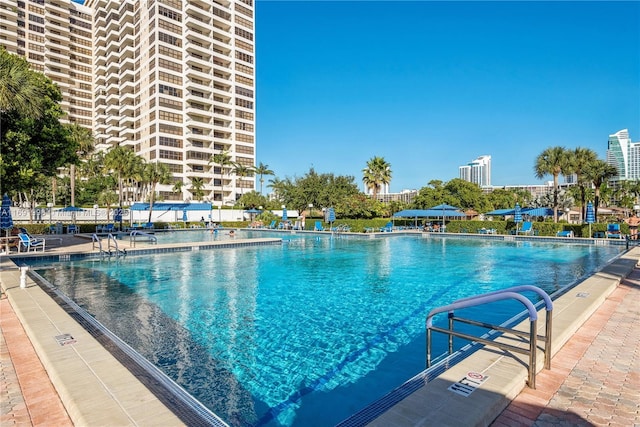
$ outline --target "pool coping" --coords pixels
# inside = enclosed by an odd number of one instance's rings
[[[2,273],[0,284],[33,344],[75,425],[185,425],[113,356],[27,276],[25,289],[19,288],[20,272],[10,257],[3,256],[0,262]],[[412,393],[392,408],[366,422],[371,425],[398,426],[421,424],[415,417],[428,420],[427,425],[437,419],[441,425],[462,425],[471,416],[468,425],[484,425],[493,420],[524,387],[526,370],[517,358],[510,358],[511,362],[496,359],[496,352],[480,351],[426,386]],[[589,285],[581,293],[591,294],[588,298],[572,298],[580,302],[588,302],[587,308],[568,304],[556,316],[578,318],[561,333],[554,333],[554,353],[600,305],[604,299],[631,270],[639,258],[640,249],[633,248],[590,278],[582,282],[577,286]],[[468,369],[480,370],[475,357],[488,352],[489,362],[497,371],[488,375],[505,383],[498,388],[488,380],[486,389],[481,389],[473,394],[486,404],[488,394],[497,395],[497,401],[490,405],[482,404],[480,410],[469,410],[469,398],[464,399],[462,408],[449,405],[456,399],[445,387],[452,381],[458,381]],[[76,341],[71,345],[61,346],[54,338],[69,333]],[[425,406],[438,407],[435,414],[419,415]],[[430,404],[439,401],[448,402],[443,406]],[[554,328],[563,323],[554,318]],[[589,284],[591,278],[597,278],[597,284]],[[187,247],[197,247],[201,244],[192,244]],[[85,251],[85,256],[96,256]],[[365,425],[365,422],[347,425]],[[82,254],[81,250],[71,253]],[[452,418],[447,421],[445,414]],[[154,250],[146,248],[139,251]]]

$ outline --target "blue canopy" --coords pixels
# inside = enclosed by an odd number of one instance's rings
[[[522,212],[523,215],[536,216],[551,216],[555,215],[553,209],[547,208],[530,208],[526,209],[523,209]]]
[[[516,214],[514,209],[507,208],[509,209],[499,209],[486,213],[485,214],[485,215],[496,216],[508,216]]]
[[[74,206],[66,206],[66,207],[59,209],[58,210],[58,211],[63,212],[77,212],[84,211],[84,209]]]
[[[409,218],[424,217],[428,217],[428,210],[410,209],[408,210],[404,210],[397,212],[393,215],[393,217],[398,218]]]
[[[430,209],[422,210],[413,209],[415,210],[403,210],[398,212],[393,215],[394,218],[413,218],[422,217],[429,218],[450,217],[466,217],[465,214],[456,210],[452,210],[448,209],[440,210],[433,208]]]

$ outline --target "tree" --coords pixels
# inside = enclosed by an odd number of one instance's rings
[[[580,218],[581,222],[585,218],[586,202],[586,196],[587,186],[592,184],[586,180],[584,176],[584,170],[591,163],[597,160],[597,154],[593,150],[586,148],[576,147],[573,152],[569,152],[569,164],[566,173],[571,174],[575,174],[577,179],[577,186],[579,189],[579,197],[581,209],[581,214]]]
[[[135,169],[135,165],[137,161],[135,153],[129,148],[124,146],[114,146],[109,150],[105,156],[105,167],[109,170],[115,172],[117,176],[118,188],[118,200],[119,206],[122,206],[123,198],[123,180],[127,179],[133,175]]]
[[[223,176],[225,172],[233,163],[232,158],[228,151],[225,150],[220,153],[214,154],[211,158],[209,163],[219,164],[220,168],[221,188],[222,192],[220,200],[222,205],[224,202],[224,180]],[[215,201],[215,188],[214,190],[213,197]],[[214,169],[215,172],[215,166]]]
[[[204,182],[202,178],[200,177],[192,177],[191,180],[191,184],[190,191],[195,199],[200,200],[201,200],[204,195]]]
[[[250,176],[252,176],[254,169],[251,167],[245,166],[244,164],[237,162],[239,163],[233,163],[233,168],[234,174],[238,177],[240,177],[240,182],[242,182],[242,178]],[[241,195],[245,194],[244,193],[243,188],[245,187],[241,186]]]
[[[21,117],[39,118],[44,114],[47,107],[45,99],[50,95],[41,83],[42,76],[30,69],[28,62],[22,57],[18,55],[10,54],[4,47],[0,47],[0,113],[4,114],[15,112]]]
[[[567,155],[567,150],[563,147],[556,146],[545,149],[536,159],[534,169],[536,177],[540,179],[549,174],[553,176],[553,200],[554,220],[557,224],[558,218],[558,176],[565,171],[569,170],[569,159]]]
[[[587,180],[593,184],[594,188],[594,206],[595,216],[597,219],[598,212],[598,208],[600,204],[600,191],[602,186],[611,178],[617,176],[618,172],[615,167],[602,160],[596,160],[587,166],[584,171],[584,175]]]
[[[260,161],[259,165],[254,168],[254,172],[258,175],[259,175],[260,189],[260,193],[261,195],[263,190],[264,176],[267,175],[271,175],[269,176],[275,175],[273,171],[269,169],[269,166],[264,164]]]
[[[181,180],[177,181],[176,180],[172,188],[172,192],[177,193],[182,193],[182,189],[184,185],[184,182]]]
[[[155,191],[157,184],[167,184],[171,182],[171,173],[168,166],[166,164],[154,162],[156,163],[146,163],[143,174],[143,179],[149,186],[149,211],[148,222],[151,222],[153,206],[155,199]]]
[[[363,181],[366,187],[372,190],[372,195],[375,200],[378,193],[383,185],[389,184],[391,180],[392,174],[391,168],[389,163],[385,161],[382,157],[375,156],[367,162],[367,167],[363,171]]]
[[[68,134],[68,138],[71,144],[73,144],[77,149],[76,153],[77,155],[85,158],[89,156],[94,148],[94,139],[90,130],[76,124],[67,125]],[[78,157],[70,164],[71,194],[71,206],[75,206],[75,194],[76,172],[76,164]]]
[[[106,206],[107,210],[107,219],[109,218],[110,210],[113,205],[119,201],[119,197],[114,191],[110,190],[105,190],[98,194],[98,203],[101,205]]]

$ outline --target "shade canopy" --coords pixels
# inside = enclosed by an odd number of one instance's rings
[[[249,214],[258,214],[262,212],[263,211],[253,208],[246,210],[245,212]]]
[[[153,203],[153,211],[176,211],[185,210],[192,211],[190,210],[203,211],[210,211],[213,206],[209,203]],[[150,209],[150,203],[134,203],[130,208],[130,210],[137,211],[144,211]]]
[[[553,210],[549,208],[520,208],[521,215],[536,216],[553,216]],[[498,209],[484,214],[491,216],[514,216],[515,220],[516,210],[514,209]]]
[[[415,209],[403,210],[393,214],[393,218],[431,218],[452,217],[466,217],[465,214],[456,210],[449,210],[445,209],[438,210],[434,208],[429,209]]]

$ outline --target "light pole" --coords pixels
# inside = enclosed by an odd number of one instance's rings
[[[312,212],[313,206],[313,204],[311,203],[308,204],[309,210],[309,217],[312,218],[313,216]]]
[[[94,210],[94,218],[96,233],[97,231],[97,214],[99,206],[98,204],[94,204],[93,206]]]
[[[50,233],[52,230],[52,209],[55,203],[49,202],[48,201],[47,206],[49,210],[49,214],[50,220],[49,227]]]

